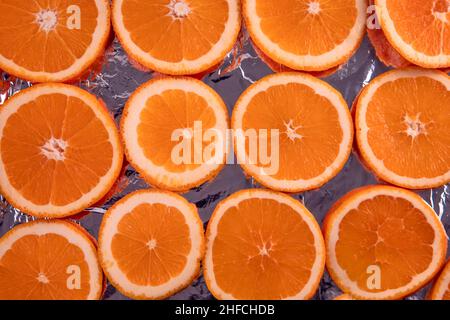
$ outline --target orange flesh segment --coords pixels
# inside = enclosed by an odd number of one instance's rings
[[[450,300],[450,285],[449,285],[445,294],[444,295],[443,300]]]
[[[177,276],[184,270],[191,247],[189,229],[182,213],[178,209],[160,204],[140,204],[122,218],[118,226],[118,232],[114,236],[111,243],[112,253],[121,271],[127,276],[128,280],[137,285],[146,286],[158,286],[166,283],[173,278]]]
[[[419,77],[417,78],[404,78],[386,83],[379,88],[368,105],[366,120],[368,128],[368,141],[376,157],[383,160],[386,168],[400,175],[414,178],[433,177],[441,176],[447,173],[449,169],[450,148],[446,147],[450,145],[450,93],[442,83],[427,77]],[[405,117],[412,119],[419,119],[421,123],[425,125],[426,134],[419,134],[414,138],[406,133],[409,126],[405,121]]]
[[[414,49],[427,55],[434,56],[441,54],[450,54],[450,42],[443,39],[449,39],[450,35],[450,6],[447,0],[387,0],[386,5],[397,32],[405,42],[411,45]],[[436,13],[442,17],[447,23],[436,17]]]
[[[260,0],[256,2],[256,15],[261,18],[260,26],[263,32],[270,40],[277,44],[284,50],[299,55],[319,55],[330,51],[346,39],[354,25],[357,18],[357,12],[354,1],[346,0],[317,0],[313,1],[307,0],[286,0],[272,1]],[[320,14],[309,14],[308,9],[311,2],[319,3],[320,7]]]
[[[0,54],[27,69],[33,71],[57,72],[68,68],[85,53],[92,41],[92,37],[97,25],[98,10],[94,1],[84,0],[76,0],[70,1],[70,5],[75,5],[82,9],[80,29],[69,29],[67,22],[72,14],[66,12],[69,5],[67,1],[52,1],[44,0],[28,1],[21,4],[15,0],[1,0],[0,5],[0,39],[9,45],[0,46]],[[57,24],[54,29],[49,32],[40,29],[36,15],[41,11],[47,9],[54,10],[57,14]]]
[[[187,170],[193,170],[201,165],[204,159],[202,151],[195,147],[195,139],[183,139],[183,141],[190,141],[191,149],[191,159],[181,164],[175,163],[172,158],[172,152],[182,141],[181,136],[178,140],[172,139],[172,135],[179,130],[188,129],[192,138],[194,134],[200,138],[204,150],[215,141],[203,141],[203,133],[207,130],[215,127],[216,121],[214,112],[205,99],[196,93],[177,90],[166,90],[162,94],[153,96],[147,100],[146,106],[141,113],[138,128],[139,144],[147,158],[152,161],[155,165],[164,167],[167,171],[174,172],[184,172]],[[195,130],[195,121],[200,122],[203,130]]]
[[[17,300],[27,299],[30,300],[52,300],[56,298],[66,300],[77,300],[86,299],[90,291],[90,273],[83,252],[76,246],[70,243],[62,236],[50,233],[42,236],[32,235],[28,235],[21,238],[14,243],[10,250],[6,252],[0,261],[0,299]],[[68,290],[67,283],[69,276],[67,272],[69,266],[78,266],[80,271],[80,289],[74,290]]]
[[[171,16],[170,0],[148,1],[130,0],[123,2],[122,11],[125,28],[131,33],[131,38],[136,45],[145,52],[151,54],[154,58],[170,62],[179,62],[183,60],[195,60],[209,52],[213,45],[218,42],[225,29],[225,25],[228,19],[228,3],[224,0],[213,1],[209,0],[184,0],[191,12],[185,17],[176,19]]]
[[[381,195],[364,201],[357,208],[348,212],[340,224],[339,238],[336,244],[336,253],[337,261],[351,280],[357,282],[358,287],[366,291],[374,293],[398,288],[408,284],[412,281],[412,277],[425,271],[432,261],[433,251],[434,232],[423,213],[406,200],[401,198],[394,198],[390,196]],[[368,288],[368,275],[367,270],[369,266],[379,266],[381,275],[381,289]]]
[[[308,282],[316,256],[313,234],[303,219],[289,206],[270,199],[253,199],[240,202],[238,207],[232,207],[225,212],[220,221],[217,228],[217,235],[212,246],[212,255],[214,274],[218,285],[223,291],[233,295],[237,299],[280,299],[296,295]]]
[[[343,137],[343,132],[339,120],[338,112],[331,102],[324,97],[316,94],[314,90],[306,85],[294,83],[283,85],[277,85],[255,95],[248,105],[247,110],[243,117],[242,126],[244,132],[248,129],[269,130],[267,142],[269,151],[272,147],[270,130],[277,129],[280,133],[280,164],[279,171],[272,176],[278,179],[296,180],[301,179],[311,179],[323,173],[335,160],[339,152],[339,147]],[[303,138],[292,141],[287,134],[287,125],[292,119],[291,128],[297,128],[296,133]],[[247,138],[246,153],[249,156],[250,144]],[[260,156],[257,161],[259,167],[269,166],[260,162]]]
[[[59,94],[41,96],[19,108],[17,112],[10,117],[5,127],[1,141],[2,159],[10,182],[25,198],[38,205],[50,204],[60,206],[69,204],[77,200],[90,191],[109,170],[112,164],[113,150],[108,134],[103,124],[96,116],[89,106],[76,97],[69,97]],[[44,145],[53,138],[63,140],[67,145],[64,152],[64,160],[56,160],[45,156],[42,152]]]

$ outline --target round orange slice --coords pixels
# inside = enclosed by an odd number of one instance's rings
[[[41,84],[22,91],[8,100],[0,110],[0,191],[13,206],[32,216],[59,218],[69,216],[80,212],[97,202],[111,189],[121,170],[123,155],[119,134],[114,122],[104,106],[96,97],[77,87],[61,84]]]
[[[224,166],[227,153],[228,141],[227,130],[229,125],[228,111],[222,99],[216,92],[201,81],[190,78],[164,78],[156,80],[152,80],[140,87],[131,97],[127,103],[123,115],[121,128],[128,160],[143,176],[147,182],[156,187],[173,191],[182,192],[187,191],[204,183],[216,176]]]
[[[91,1],[79,0],[68,1],[64,0],[57,0],[51,1],[45,0],[23,1],[0,0],[0,63],[0,68],[15,76],[34,82],[64,82],[75,79],[83,74],[97,59],[104,52],[110,32],[110,6],[108,0],[95,0]]]
[[[128,54],[142,65],[161,73],[175,75],[189,75],[201,73],[219,64],[233,47],[239,34],[241,21],[239,0],[220,0],[216,1],[204,0],[153,0],[145,1],[123,0],[113,0],[113,24],[117,35]]]
[[[401,55],[412,63],[427,68],[443,68],[450,67],[450,2],[447,0],[374,0],[377,7],[377,13],[383,30],[390,43]]]
[[[103,291],[103,275],[97,259],[97,251],[95,246],[87,232],[79,226],[69,222],[55,220],[50,222],[42,220],[17,226],[0,238],[0,300],[91,300],[100,299]]]
[[[419,196],[411,191],[389,186],[370,186],[353,191],[342,198],[328,213],[323,226],[327,251],[327,268],[334,282],[344,291],[359,299],[399,299],[411,294],[433,279],[444,263],[447,249],[447,239],[444,227],[431,207]]]
[[[450,135],[450,77],[443,72],[416,68],[390,71],[376,78],[362,91],[356,104],[355,121],[359,151],[365,163],[372,170],[382,179],[393,184],[412,189],[420,189],[436,187],[450,182],[450,143],[448,139]]]
[[[261,50],[273,60],[295,70],[320,71],[331,69],[345,63],[358,48],[365,32],[367,0],[288,0],[278,1],[256,0],[243,0],[243,12],[248,30],[252,39]]]
[[[137,191],[126,197],[114,205],[104,216],[99,233],[99,254],[101,264],[110,282],[120,291],[127,296],[136,299],[163,299],[168,297],[190,285],[200,272],[200,264],[204,251],[204,235],[203,226],[195,206],[177,194],[155,190]]]
[[[449,261],[444,268],[439,277],[435,283],[430,293],[429,298],[432,300],[450,300],[450,261]]]
[[[353,126],[349,108],[340,93],[328,84],[309,75],[298,73],[281,73],[265,77],[248,88],[241,96],[237,102],[233,112],[232,123],[235,150],[238,161],[245,171],[263,185],[272,189],[287,192],[299,192],[320,187],[333,178],[344,166],[351,152],[353,139]]]
[[[253,189],[240,191],[221,202],[215,210],[208,226],[207,235],[207,246],[204,264],[204,275],[208,288],[216,298],[226,300],[236,299],[245,300],[309,299],[315,294],[324,271],[325,259],[325,248],[320,228],[313,215],[298,201],[284,194],[261,189]]]

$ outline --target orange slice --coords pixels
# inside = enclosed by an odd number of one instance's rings
[[[331,209],[326,218],[323,226],[327,251],[327,268],[334,282],[344,291],[359,299],[399,299],[411,294],[429,282],[441,268],[445,260],[447,248],[447,239],[444,228],[432,208],[421,198],[413,192],[390,186],[369,186],[354,191],[345,196]]]
[[[126,197],[114,205],[104,216],[99,233],[99,254],[101,264],[110,282],[120,291],[127,296],[137,299],[162,299],[170,296],[191,284],[200,273],[200,264],[204,251],[204,236],[203,225],[198,215],[196,207],[180,196],[172,193],[154,190],[137,191]]]
[[[344,166],[351,152],[353,139],[353,126],[348,106],[339,92],[326,83],[309,75],[298,73],[281,73],[265,77],[248,88],[240,97],[233,112],[232,123],[237,159],[245,171],[263,185],[272,189],[289,192],[299,192],[320,187],[333,178]],[[251,138],[253,132],[259,139],[257,150]],[[267,152],[271,157],[261,157],[267,144]],[[242,135],[246,137],[244,145]]]
[[[447,0],[374,0],[377,7],[377,13],[383,30],[390,43],[401,55],[412,63],[427,68],[443,68],[450,67],[450,2]]]
[[[446,265],[433,287],[429,295],[430,299],[435,300],[450,300],[450,260]]]
[[[261,50],[273,60],[295,70],[320,71],[331,69],[345,63],[359,47],[365,32],[365,28],[367,4],[367,0],[286,0],[278,1],[256,0],[243,0],[243,12],[248,30],[252,39]]]
[[[129,162],[140,172],[148,183],[159,188],[180,192],[187,191],[215,177],[224,166],[227,148],[228,111],[223,101],[219,95],[201,81],[189,78],[164,78],[150,81],[139,88],[128,101],[123,114],[121,130],[124,139],[126,152]],[[213,132],[218,134],[208,135]]]
[[[17,226],[0,238],[0,300],[89,300],[100,299],[103,291],[103,275],[98,261],[96,248],[85,230],[75,224],[63,221],[45,221],[41,220]]]
[[[324,271],[325,257],[325,248],[320,228],[312,214],[298,201],[284,194],[261,189],[254,189],[240,191],[221,202],[215,210],[208,226],[207,235],[207,246],[204,264],[204,276],[209,289],[217,299],[261,300],[290,299],[309,299],[315,294]]]
[[[347,294],[343,294],[341,295],[340,295],[333,299],[334,300],[355,300],[352,298],[353,297]]]
[[[15,76],[34,82],[64,82],[75,79],[83,74],[96,60],[104,52],[110,32],[110,6],[108,0],[95,0],[91,1],[79,0],[68,1],[64,0],[40,0],[30,1],[0,0],[0,52],[0,68]]]
[[[61,84],[41,84],[22,91],[8,100],[0,110],[0,191],[12,205],[26,213],[39,217],[50,217],[57,218],[69,216],[80,212],[100,200],[112,187],[120,172],[123,158],[123,154],[118,131],[114,122],[104,106],[92,95],[77,87]]]
[[[178,75],[198,74],[211,68],[220,63],[236,42],[240,29],[240,5],[238,0],[154,0],[146,1],[124,0],[113,0],[113,24],[117,35],[128,54],[135,60],[146,67],[165,74]]]
[[[412,189],[431,188],[447,184],[450,180],[450,78],[444,72],[415,68],[390,71],[376,78],[362,91],[356,105],[355,119],[358,147],[363,159],[369,168],[385,181],[393,184]]]

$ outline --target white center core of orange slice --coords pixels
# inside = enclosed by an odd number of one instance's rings
[[[150,250],[154,250],[156,248],[157,244],[156,240],[153,239],[151,240],[147,243],[147,245]]]
[[[47,9],[39,12],[36,16],[36,22],[39,26],[41,30],[48,32],[52,31],[56,26],[57,24],[57,13],[58,12]]]
[[[295,127],[293,124],[293,120],[292,119],[288,121],[290,122],[285,122],[284,124],[286,128],[286,132],[285,132],[290,140],[293,141],[297,140],[298,139],[302,139],[303,137],[303,136],[297,133],[297,130],[301,128],[303,126],[299,126]]]
[[[421,134],[427,134],[427,132],[425,124],[419,120],[420,115],[418,115],[414,118],[409,116],[410,115],[406,115],[404,121],[407,126],[406,133],[406,134],[414,139],[415,138]]]
[[[172,0],[169,5],[169,7],[171,11],[171,16],[175,18],[183,18],[188,16],[191,11],[188,5],[188,4],[183,1],[179,0]]]
[[[47,278],[45,274],[41,273],[40,273],[36,279],[41,283],[44,284],[48,284],[50,282],[48,278]]]
[[[41,147],[41,153],[49,159],[59,161],[63,161],[65,158],[64,153],[67,146],[67,144],[64,140],[52,138],[46,142],[44,146]]]
[[[321,10],[319,2],[310,2],[308,5],[308,13],[311,14],[315,14],[313,15],[319,14]]]
[[[262,256],[269,256],[272,246],[271,242],[269,242],[260,247],[258,247],[259,251],[259,255]]]
[[[260,248],[260,250],[259,254],[262,256],[268,256],[269,254],[269,253],[268,249],[264,246],[265,247]]]

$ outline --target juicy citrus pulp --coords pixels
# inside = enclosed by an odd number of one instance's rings
[[[225,162],[227,144],[228,112],[224,103],[218,94],[209,87],[200,81],[188,78],[166,78],[150,81],[139,88],[129,100],[125,109],[122,122],[122,130],[128,159],[151,185],[174,191],[186,191],[207,181],[216,175],[222,168]],[[208,138],[205,134],[210,131],[218,134]]]
[[[327,250],[327,268],[333,279],[342,290],[359,299],[399,299],[411,294],[431,280],[444,263],[447,247],[447,239],[444,228],[434,211],[416,193],[398,188],[385,186],[370,186],[353,191],[343,198],[329,211],[324,224],[324,231]]]
[[[336,0],[332,1],[324,0],[288,0],[278,1],[256,0],[243,0],[243,12],[248,30],[253,40],[261,50],[273,60],[295,70],[320,71],[330,69],[346,62],[357,49],[363,37],[365,30],[367,0]]]
[[[109,279],[117,289],[127,296],[139,299],[161,299],[167,297],[188,286],[199,275],[200,265],[204,250],[204,240],[203,227],[195,206],[189,203],[183,198],[175,194],[155,190],[137,191],[126,197],[114,205],[105,215],[102,222],[99,235],[99,253],[102,266]]]
[[[382,179],[396,185],[415,189],[430,188],[442,185],[450,181],[450,145],[449,141],[450,133],[450,78],[444,72],[415,68],[390,71],[374,79],[362,92],[356,104],[356,115],[355,119],[358,145],[360,153],[368,166]]]
[[[427,68],[445,68],[450,66],[450,1],[446,0],[375,0],[378,16],[383,30],[389,41],[401,55],[412,63]]]
[[[169,0],[155,1],[113,0],[113,22],[115,30],[122,44],[130,56],[146,67],[166,74],[179,75],[196,74],[207,70],[221,62],[232,48],[240,31],[240,6],[238,0],[220,0],[216,1],[204,0]]]
[[[342,168],[350,155],[353,138],[353,127],[349,108],[339,92],[324,82],[308,75],[297,73],[280,73],[265,77],[246,90],[239,99],[233,111],[232,126],[235,139],[235,148],[237,157],[244,170],[265,186],[279,191],[296,192],[318,188],[334,177]],[[256,154],[251,140],[251,132],[256,132],[259,140],[257,153]],[[266,161],[260,154],[271,154],[271,161]],[[246,144],[242,143],[242,138],[238,135],[247,135]],[[259,154],[256,159],[251,155]],[[267,131],[267,139],[263,136]]]
[[[29,88],[10,98],[0,110],[0,191],[12,205],[29,214],[41,217],[63,217],[78,213],[102,198],[111,188],[120,172],[123,156],[118,130],[106,109],[94,96],[77,87],[60,84],[43,84]]]
[[[86,231],[71,223],[63,221],[37,221],[15,227],[0,239],[0,299],[15,300],[87,300],[100,299],[103,290],[102,273],[98,262],[96,249]]]
[[[217,299],[310,299],[316,291],[323,273],[325,260],[323,239],[318,225],[311,213],[298,201],[286,195],[264,190],[254,189],[240,191],[220,203],[215,210],[208,226],[207,235],[207,249],[204,262],[204,274],[207,286]]]
[[[35,82],[60,82],[72,80],[81,75],[104,51],[110,31],[110,8],[107,0],[96,0],[92,1],[80,0],[67,1],[63,0],[48,1],[44,0],[26,1],[0,0],[0,49],[0,68],[16,76]]]

